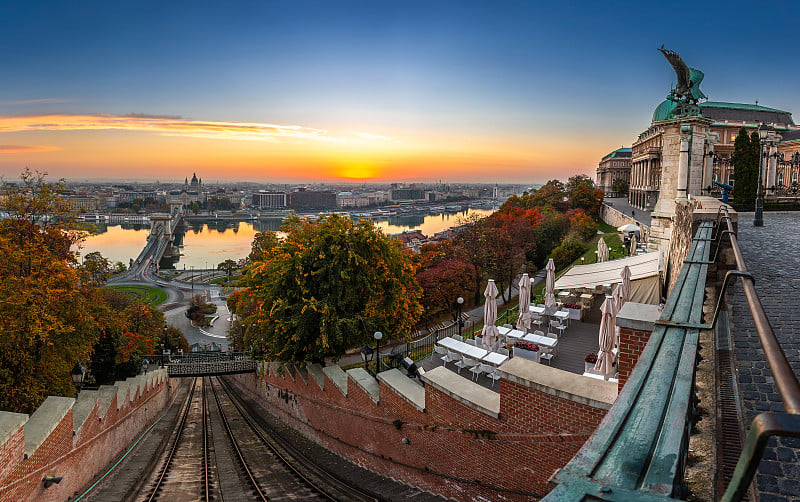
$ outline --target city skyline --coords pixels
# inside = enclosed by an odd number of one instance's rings
[[[580,173],[592,176],[600,158],[613,149],[629,145],[649,123],[652,112],[674,83],[673,71],[656,50],[661,44],[680,53],[689,65],[706,72],[703,88],[710,100],[753,103],[794,112],[800,101],[793,84],[799,70],[783,63],[793,48],[788,38],[776,49],[759,43],[776,44],[774,33],[789,33],[800,9],[792,5],[771,5],[763,23],[754,23],[754,7],[741,2],[707,3],[702,13],[688,2],[668,7],[621,3],[605,4],[536,5],[522,2],[480,3],[366,3],[271,2],[226,4],[144,3],[127,6],[97,2],[66,5],[55,2],[20,3],[7,7],[1,39],[11,50],[2,56],[5,92],[0,100],[0,176],[13,180],[26,167],[69,179],[140,179],[179,180],[196,171],[205,179],[288,182],[418,182],[539,183]],[[712,28],[699,22],[713,14]]]

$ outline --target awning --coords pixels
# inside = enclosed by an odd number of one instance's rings
[[[586,265],[575,265],[555,281],[555,289],[593,288],[599,285],[607,285],[621,283],[621,269],[627,265],[631,272],[632,290],[645,289],[647,293],[643,292],[634,296],[641,297],[633,300],[642,303],[659,303],[661,260],[660,250],[635,256]],[[647,287],[641,289],[646,283]]]

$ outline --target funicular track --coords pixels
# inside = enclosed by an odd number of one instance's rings
[[[323,470],[275,432],[265,422],[251,415],[233,392],[222,382],[214,377],[198,377],[193,380],[187,399],[166,452],[157,462],[156,474],[136,499],[148,501],[195,501],[250,500],[267,501],[290,500],[338,500],[379,501]]]

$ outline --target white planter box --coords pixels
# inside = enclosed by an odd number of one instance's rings
[[[586,373],[590,373],[599,374],[595,369],[595,364],[597,363],[593,363],[585,362],[585,371]]]
[[[576,320],[581,320],[581,314],[582,310],[580,309],[565,309],[568,311],[569,315],[569,319]]]
[[[519,347],[513,347],[513,353],[514,357],[519,357],[535,362],[539,362],[539,355],[541,351],[536,351],[536,352],[518,348]]]

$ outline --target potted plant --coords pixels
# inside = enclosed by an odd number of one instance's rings
[[[531,342],[520,340],[514,342],[513,347],[513,353],[514,357],[521,357],[535,362],[539,362],[540,348],[538,344]]]
[[[598,358],[596,353],[589,353],[584,357],[585,365],[585,372],[592,373],[596,373],[595,369],[595,365],[597,362]]]
[[[570,303],[564,303],[561,308],[569,313],[569,318],[576,320],[581,320],[581,316],[582,310],[580,304]]]

